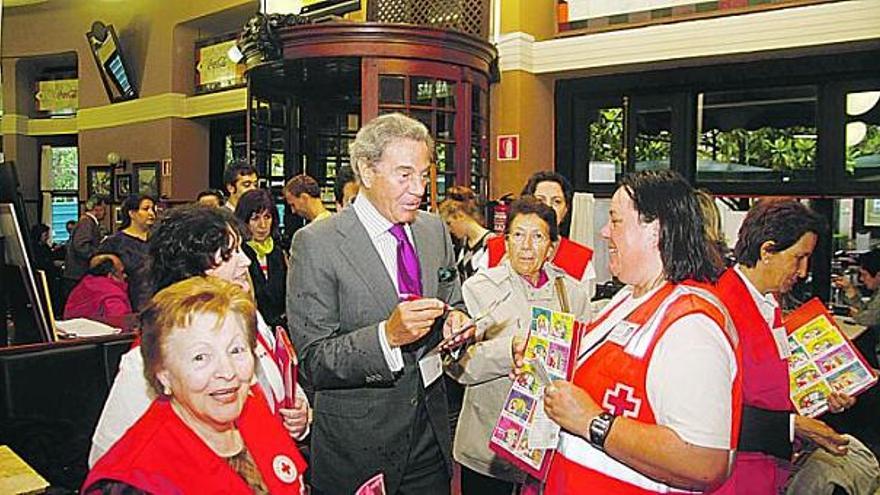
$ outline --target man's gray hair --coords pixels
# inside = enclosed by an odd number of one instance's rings
[[[358,132],[355,139],[349,146],[349,153],[353,172],[358,182],[362,183],[361,174],[363,167],[372,167],[382,156],[387,146],[396,139],[408,139],[425,143],[430,156],[434,156],[434,141],[425,125],[419,121],[400,113],[391,113],[374,118],[362,127]]]

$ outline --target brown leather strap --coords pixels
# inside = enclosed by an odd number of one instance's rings
[[[564,283],[564,277],[556,277],[555,280],[555,287],[557,294],[561,307],[561,311],[565,313],[570,313],[570,306],[568,297],[566,289]]]

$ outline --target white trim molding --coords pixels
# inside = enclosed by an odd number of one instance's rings
[[[139,123],[168,118],[194,118],[246,110],[247,104],[247,93],[245,87],[190,97],[180,93],[168,93],[97,107],[81,108],[75,117],[65,118],[30,118],[24,115],[6,114],[0,118],[0,128],[3,134],[14,134],[34,136],[45,135],[75,134],[83,130],[99,129]]]
[[[880,39],[880,0],[846,0],[832,3],[770,10],[763,12],[686,21],[540,41],[536,42],[529,34],[518,32],[501,35],[497,44],[502,71],[519,70],[537,74],[543,74],[701,57],[749,53],[773,50],[818,46],[839,43]]]

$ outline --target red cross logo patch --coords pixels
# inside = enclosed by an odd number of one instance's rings
[[[298,471],[293,461],[285,455],[281,454],[274,457],[272,464],[273,464],[273,470],[276,476],[284,483],[292,483],[297,479]]]
[[[634,396],[634,388],[621,383],[616,383],[615,388],[606,390],[603,398],[602,407],[615,416],[622,416],[630,418],[637,418],[641,406],[642,400]]]

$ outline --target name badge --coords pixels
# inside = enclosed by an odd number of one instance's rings
[[[420,369],[423,385],[426,388],[439,378],[443,373],[443,368],[441,356],[434,349],[421,358],[418,364]]]
[[[610,332],[607,340],[622,346],[626,346],[638,329],[640,325],[623,320],[615,325]]]
[[[786,329],[783,327],[779,327],[771,329],[780,359],[788,359],[791,355],[791,351],[788,344],[788,337]]]

